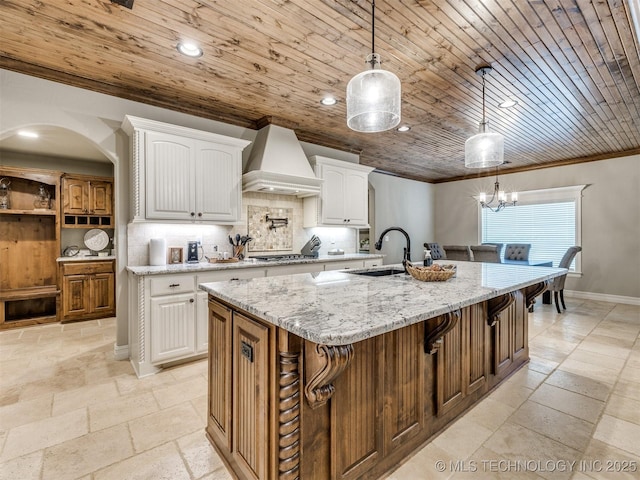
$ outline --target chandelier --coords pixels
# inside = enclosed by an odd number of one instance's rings
[[[488,132],[488,121],[485,116],[485,75],[493,70],[489,64],[481,64],[476,67],[475,72],[482,76],[482,121],[479,125],[479,133],[466,140],[465,145],[465,167],[470,168],[482,168],[496,166],[503,163],[504,151],[504,138],[501,134]]]
[[[367,56],[365,62],[369,64],[370,68],[356,75],[348,82],[346,95],[347,109],[347,126],[355,131],[369,133],[385,131],[395,127],[400,123],[401,101],[401,83],[397,76],[391,72],[381,69],[380,57],[375,51],[375,0],[372,0],[372,53]]]
[[[496,169],[496,179],[494,185],[494,191],[489,201],[487,201],[487,195],[484,191],[480,193],[478,199],[482,208],[486,208],[494,212],[498,212],[508,206],[516,206],[518,198],[518,193],[513,191],[510,195],[511,201],[507,201],[509,194],[502,190],[500,190],[500,186],[498,178],[497,167]]]

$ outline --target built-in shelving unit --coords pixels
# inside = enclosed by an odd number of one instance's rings
[[[58,287],[56,259],[60,251],[60,184],[61,172],[1,166],[0,177],[9,182],[10,190],[10,199],[9,208],[0,210],[0,303],[0,329],[57,321],[59,317],[60,291]],[[46,193],[49,208],[42,208],[43,202],[38,199],[38,194],[41,190]]]

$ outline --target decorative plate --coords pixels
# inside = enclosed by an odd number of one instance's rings
[[[91,229],[85,234],[84,239],[85,244],[90,250],[95,251],[101,251],[107,246],[109,242],[109,238],[106,232],[102,230],[98,229]]]

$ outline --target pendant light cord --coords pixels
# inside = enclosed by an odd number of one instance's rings
[[[483,121],[482,119],[483,127],[483,131],[485,131],[486,126],[485,105],[485,72],[483,69],[482,76],[482,101]]]
[[[375,0],[372,0],[372,54],[375,54]]]

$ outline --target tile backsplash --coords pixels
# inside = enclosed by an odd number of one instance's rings
[[[149,223],[131,223],[127,226],[128,248],[128,266],[149,265],[149,239],[154,238],[166,238],[167,247],[183,247],[186,253],[187,242],[200,239],[203,247],[203,256],[202,261],[206,261],[205,256],[213,257],[215,245],[220,252],[233,252],[228,237],[238,234],[245,235],[250,234],[251,224],[249,210],[268,209],[272,214],[280,216],[279,210],[286,212],[285,216],[289,216],[289,224],[290,244],[281,239],[270,245],[283,246],[284,250],[274,250],[266,243],[249,245],[249,256],[262,254],[298,253],[312,235],[316,235],[323,241],[319,254],[324,255],[331,249],[339,248],[348,253],[357,253],[357,232],[354,228],[330,227],[303,228],[303,200],[292,196],[248,192],[243,195],[243,207],[241,224],[233,226],[189,224]],[[279,227],[276,234],[285,233]],[[256,247],[266,249],[260,251]]]
[[[290,252],[293,248],[293,208],[282,208],[248,205],[247,210],[248,235],[253,239],[248,246],[248,252],[264,252],[268,251],[279,252]]]

